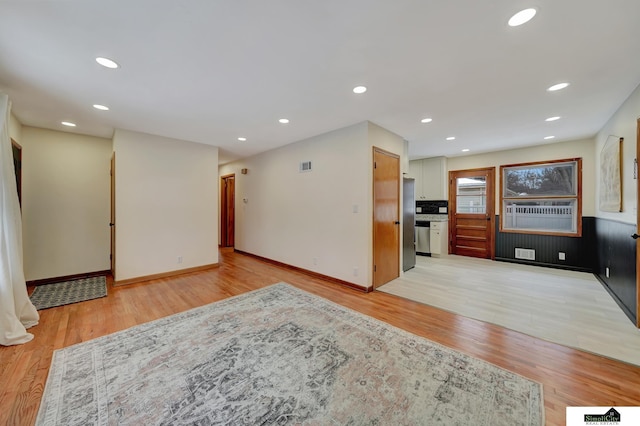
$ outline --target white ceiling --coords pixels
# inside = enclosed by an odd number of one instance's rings
[[[14,114],[26,125],[111,138],[114,127],[219,146],[221,163],[247,156],[369,119],[408,140],[411,158],[460,155],[464,147],[473,153],[594,136],[640,82],[640,1],[636,0],[195,0],[0,0],[0,90],[10,94]],[[513,28],[506,25],[510,15],[529,6],[539,11],[530,23]],[[112,58],[122,66],[116,70],[105,69],[94,61],[97,56]],[[572,83],[566,90],[550,93],[545,89],[563,80]],[[351,89],[360,84],[368,87],[366,94],[356,95]],[[103,112],[91,108],[94,103],[109,105],[111,111]],[[78,123],[73,130],[60,125],[62,119]],[[292,120],[287,126],[277,123],[282,116]],[[545,118],[557,115],[563,118],[550,124]],[[424,116],[433,118],[432,124],[419,123]],[[446,136],[456,136],[455,142],[445,142]],[[549,135],[557,136],[549,142],[542,139]]]

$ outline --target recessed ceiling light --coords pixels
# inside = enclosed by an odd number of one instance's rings
[[[471,150],[469,149],[462,149],[462,152],[468,152]]]
[[[552,116],[554,117],[550,117],[545,120],[545,121],[549,122],[558,120],[562,117],[558,116]]]
[[[447,136],[446,140],[449,141],[455,140],[456,138],[452,136],[448,137]]]
[[[565,82],[561,83],[559,83],[552,86],[547,89],[547,91],[556,91],[561,90],[569,86],[569,83]]]
[[[244,137],[238,137],[237,140],[240,141],[245,141],[248,140]]]
[[[543,138],[546,140],[554,139],[556,137],[554,136],[547,136]]]
[[[76,127],[76,124],[71,122],[66,121],[62,121],[61,124],[69,127]]]
[[[105,67],[113,69],[118,68],[119,66],[116,62],[110,59],[102,57],[97,57],[96,60],[97,63]]]
[[[367,88],[364,86],[358,86],[353,89],[353,92],[357,94],[361,94],[367,91]]]
[[[432,122],[432,118],[425,118],[421,120],[421,123],[428,123]]]
[[[285,118],[281,118],[280,120],[279,118],[279,122],[282,124],[288,124],[289,122],[289,120]]]
[[[93,107],[96,109],[100,110],[105,111],[109,110],[109,107],[102,105],[98,104],[94,104]]]
[[[537,13],[536,9],[532,8],[528,8],[521,11],[512,16],[508,21],[508,25],[514,27],[519,26],[531,20]]]

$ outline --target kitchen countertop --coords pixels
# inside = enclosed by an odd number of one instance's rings
[[[444,214],[416,214],[415,216],[415,220],[418,221],[430,221],[434,222],[439,221],[441,222],[448,221],[448,215]]]

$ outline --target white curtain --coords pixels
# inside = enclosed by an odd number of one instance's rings
[[[0,344],[5,346],[25,343],[33,339],[33,335],[27,332],[27,328],[37,325],[39,318],[38,312],[29,299],[26,287],[23,265],[22,250],[22,230],[21,215],[16,184],[11,143],[9,132],[10,108],[9,100],[7,95],[0,93]]]

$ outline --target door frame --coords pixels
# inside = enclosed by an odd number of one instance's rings
[[[221,218],[220,223],[221,233],[220,242],[222,247],[235,247],[235,173],[220,176],[221,182],[220,180],[221,187],[220,191],[221,195]],[[229,181],[233,182],[233,199],[228,203],[227,184]],[[230,226],[229,224],[229,215],[233,214],[233,220]]]
[[[376,165],[376,153],[390,157],[397,161],[397,167],[398,173],[396,177],[396,182],[398,198],[395,208],[396,214],[395,228],[396,236],[396,248],[395,253],[397,270],[392,272],[397,279],[400,275],[401,266],[400,224],[400,205],[402,201],[401,184],[401,177],[400,156],[396,154],[377,147],[373,147],[372,154],[372,235],[372,286],[373,290],[385,284],[390,281],[382,283],[377,283],[376,278],[380,272],[376,263],[377,248],[376,215],[376,177],[375,173]]]
[[[489,235],[487,236],[488,244],[488,259],[495,260],[495,237],[496,225],[495,210],[496,198],[495,194],[496,188],[496,167],[484,167],[482,168],[455,170],[449,171],[449,251],[450,255],[454,253],[454,244],[456,232],[456,219],[455,217],[457,209],[457,183],[454,178],[455,174],[462,173],[466,173],[473,174],[481,172],[486,172],[491,178],[491,185],[487,184],[486,189],[487,207],[486,215],[488,223]]]

